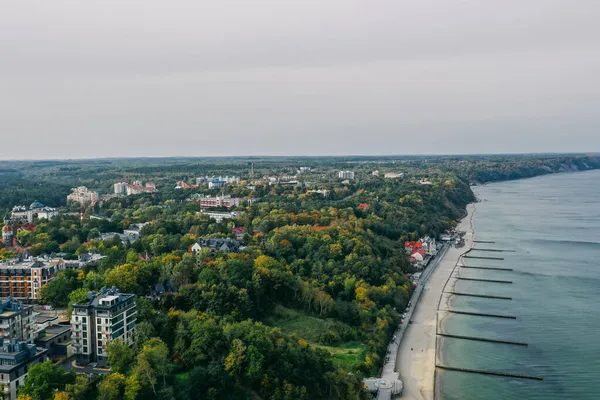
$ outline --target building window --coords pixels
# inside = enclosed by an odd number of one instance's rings
[[[98,354],[102,354],[102,348],[98,348],[98,352],[97,350]]]
[[[83,352],[86,353],[88,352],[88,348],[87,347],[83,347]]]
[[[87,339],[83,339],[83,345],[86,345],[87,347]]]
[[[101,323],[101,318],[97,318],[97,324],[101,324],[102,322]]]
[[[98,339],[101,339],[102,338],[102,334],[100,333],[98,333],[97,336]]]

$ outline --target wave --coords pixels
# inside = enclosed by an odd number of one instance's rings
[[[527,242],[541,244],[552,244],[567,245],[571,246],[575,245],[590,246],[597,247],[595,246],[600,246],[600,242],[591,240],[588,241],[584,240],[576,240],[552,239],[536,238],[531,239],[525,239],[521,242]]]
[[[588,283],[590,282],[594,282],[594,284],[598,284],[595,282],[600,282],[600,277],[597,277],[583,274],[579,275],[576,275],[564,273],[544,273],[534,272],[523,270],[516,270],[509,272],[512,274],[524,276],[538,277],[553,278],[565,280],[573,280],[578,282],[579,285],[582,282]]]

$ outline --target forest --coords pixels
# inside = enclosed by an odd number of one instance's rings
[[[41,303],[68,309],[92,290],[115,286],[122,292],[135,294],[138,311],[135,340],[132,349],[117,340],[108,346],[108,360],[113,372],[104,376],[75,375],[49,362],[33,366],[19,393],[22,399],[269,399],[370,399],[362,387],[362,378],[379,374],[387,345],[413,292],[409,274],[413,273],[403,242],[441,233],[456,226],[469,203],[476,200],[469,185],[552,173],[599,168],[600,159],[585,155],[535,156],[284,158],[260,159],[147,159],[0,163],[0,207],[7,213],[13,205],[37,201],[66,210],[80,210],[85,218],[64,214],[52,220],[35,220],[35,229],[17,233],[18,243],[34,255],[61,253],[66,260],[93,251],[105,256],[98,265],[60,272],[58,277],[41,288]],[[153,180],[160,192],[113,198],[82,206],[66,203],[65,196],[73,186],[83,185],[110,194],[112,182],[137,179]],[[199,202],[189,201],[192,193],[227,194],[257,200],[235,207],[240,217],[219,222],[200,212]],[[240,175],[243,182],[214,191],[200,185],[187,190],[174,190],[176,180],[193,181],[198,175]],[[202,238],[237,238],[246,245],[241,252],[190,252],[191,246]],[[118,236],[100,241],[101,232],[121,232],[133,223],[145,223],[138,241],[123,243]],[[294,175],[299,185],[269,184],[268,175],[285,176]],[[355,170],[356,178],[346,183],[337,178],[338,170]],[[384,172],[403,173],[402,178],[384,178]],[[0,249],[3,259],[15,255],[8,249]],[[164,293],[156,293],[157,284],[167,289]],[[248,176],[253,162],[256,177]],[[310,172],[298,172],[299,167],[310,167]]]

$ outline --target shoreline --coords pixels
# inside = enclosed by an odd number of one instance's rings
[[[452,274],[458,261],[463,253],[472,247],[473,239],[472,219],[475,208],[473,204],[468,204],[467,209],[467,214],[460,222],[456,229],[466,232],[464,247],[459,248],[453,247],[449,248],[440,260],[436,268],[431,274],[426,282],[419,300],[415,307],[411,320],[404,334],[397,353],[398,366],[397,370],[404,387],[401,399],[419,399],[432,400],[435,396],[435,371],[437,339],[437,316],[444,289]]]

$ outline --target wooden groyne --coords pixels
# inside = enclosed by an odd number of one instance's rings
[[[463,256],[464,258],[477,259],[495,260],[504,260],[504,258],[502,257],[495,257],[477,256],[465,255]]]
[[[512,297],[504,296],[488,295],[459,292],[452,291],[454,292],[444,292],[444,293],[461,296],[475,297],[484,298],[495,299],[508,300],[512,300]]]
[[[505,249],[497,249],[479,248],[475,247],[471,249],[474,251],[480,251],[497,252],[515,252],[515,250]]]
[[[515,316],[499,314],[481,313],[464,311],[445,309],[447,310],[440,310],[447,312],[457,314],[469,315],[487,317],[501,318],[508,319],[517,319],[517,317]]]
[[[487,375],[491,375],[505,377],[518,378],[525,379],[542,381],[544,378],[540,376],[536,376],[523,374],[509,373],[494,371],[474,369],[461,368],[457,367],[453,367],[442,365],[436,364],[436,368],[444,369],[446,370],[464,372],[469,373],[473,373]]]
[[[496,242],[492,241],[488,241],[478,240],[473,240],[473,243],[484,243],[493,244]]]
[[[493,270],[506,271],[513,271],[513,269],[511,268],[491,267],[475,266],[459,265],[458,267],[462,268],[473,269]]]
[[[514,281],[504,280],[485,279],[473,278],[457,277],[454,279],[460,280],[471,281],[488,282],[497,283],[512,284],[513,282]]]
[[[499,339],[484,338],[480,337],[469,336],[457,335],[442,333],[438,333],[439,336],[452,338],[459,339],[477,341],[496,343],[514,345],[527,347],[529,343],[517,341],[511,341]]]

